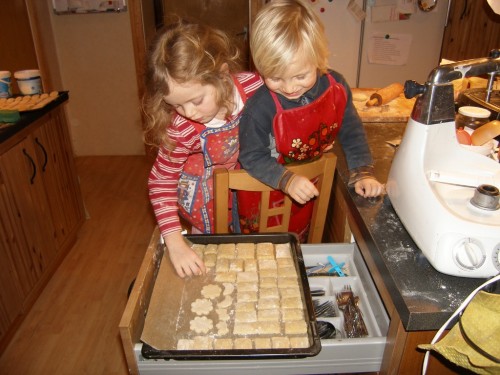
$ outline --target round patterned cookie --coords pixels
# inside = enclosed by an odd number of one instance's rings
[[[216,298],[220,296],[222,290],[221,287],[215,284],[211,284],[204,286],[201,291],[201,293],[205,298],[212,299]]]
[[[195,313],[197,315],[205,315],[209,313],[209,312],[213,310],[213,306],[212,302],[208,299],[198,299],[191,303],[191,311]]]
[[[205,316],[201,316],[203,317],[196,317],[192,320],[190,322],[190,329],[196,332],[197,333],[208,333],[213,327],[213,321]]]

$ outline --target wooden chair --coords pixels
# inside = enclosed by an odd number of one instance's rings
[[[262,192],[260,205],[261,209],[259,227],[260,232],[287,232],[291,213],[292,199],[285,194],[285,202],[283,206],[270,208],[269,203],[270,193],[274,189],[252,177],[244,170],[229,170],[223,169],[216,169],[214,173],[215,211],[215,233],[228,233],[228,207],[230,190],[240,190]],[[307,163],[286,167],[295,173],[302,175],[310,179],[319,178],[316,185],[320,193],[315,199],[308,237],[308,243],[321,243],[333,181],[337,158],[333,153],[325,153],[320,159]],[[268,227],[268,218],[276,215],[282,215],[282,223],[276,226]]]

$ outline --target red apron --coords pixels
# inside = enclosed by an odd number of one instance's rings
[[[213,233],[215,229],[214,225],[213,172],[216,168],[224,168],[231,170],[236,167],[239,153],[238,128],[241,115],[241,111],[233,120],[218,128],[208,128],[202,124],[194,124],[200,134],[200,139],[202,146],[202,153],[190,155],[181,174],[179,182],[179,200],[180,214],[195,227],[204,233]],[[248,100],[240,83],[234,79],[235,84],[244,103]]]
[[[283,109],[275,93],[270,92],[276,105],[277,112],[273,120],[273,127],[279,164],[287,164],[293,162],[310,161],[320,157],[325,149],[332,145],[341,125],[346,104],[346,93],[342,85],[338,84],[331,75],[328,75],[330,86],[321,96],[312,102],[303,106],[286,110]],[[244,192],[238,195],[238,207],[240,218],[240,225],[242,233],[258,232],[260,193]],[[288,231],[297,233],[302,243],[306,241],[313,207],[313,200],[303,205],[293,202],[292,212]],[[271,195],[271,206],[275,207],[283,204],[284,194],[280,191],[273,191]],[[280,215],[270,219],[270,225],[278,225],[281,219]]]

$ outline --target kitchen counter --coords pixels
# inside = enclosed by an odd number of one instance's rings
[[[379,89],[375,88],[352,88],[353,98],[353,102],[361,118],[364,123],[396,122],[407,122],[410,116],[416,99],[406,99],[403,94],[384,105],[367,107],[366,102],[370,97],[374,93]]]
[[[434,269],[414,242],[396,214],[387,195],[381,197],[366,199],[357,195],[352,188],[347,188],[348,174],[344,156],[338,145],[333,148],[338,156],[332,206],[334,211],[340,209],[343,214],[336,213],[331,228],[346,223],[346,232],[352,234],[366,263],[389,316],[390,322],[380,374],[416,374],[420,373],[424,355],[423,351],[417,350],[417,345],[430,342],[437,331],[447,320],[473,290],[484,282],[484,279],[461,278],[443,274]],[[406,122],[364,122],[370,148],[375,161],[376,175],[380,182],[386,183],[395,150],[387,141],[399,140],[403,136]],[[460,369],[453,366],[447,361],[431,355],[427,374],[452,374],[461,373]],[[324,228],[327,234],[329,228]]]
[[[39,110],[27,111],[20,114],[21,118],[13,124],[8,124],[0,123],[0,145],[2,145],[8,141],[14,138],[19,138],[15,136],[22,132],[29,127],[29,125],[45,115],[58,106],[69,99],[69,95],[67,91],[59,92],[58,97]]]
[[[411,238],[395,212],[387,195],[377,198],[365,199],[357,195],[353,189],[346,188],[348,177],[345,161],[339,160],[336,174],[343,182],[340,190],[350,209],[349,215],[349,224],[356,240],[364,245],[359,247],[373,259],[374,268],[369,270],[378,273],[400,316],[404,329],[409,331],[436,330],[440,328],[468,295],[478,286],[483,283],[485,279],[473,279],[446,275],[435,270]],[[406,123],[365,123],[365,129],[374,158],[377,178],[384,183],[386,183],[395,148],[385,142],[402,138]]]

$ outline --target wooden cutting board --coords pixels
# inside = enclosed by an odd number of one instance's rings
[[[354,105],[363,122],[407,122],[411,114],[416,98],[406,99],[403,94],[385,105],[368,107],[366,103],[370,96],[378,90],[377,88],[352,88],[353,100]]]

